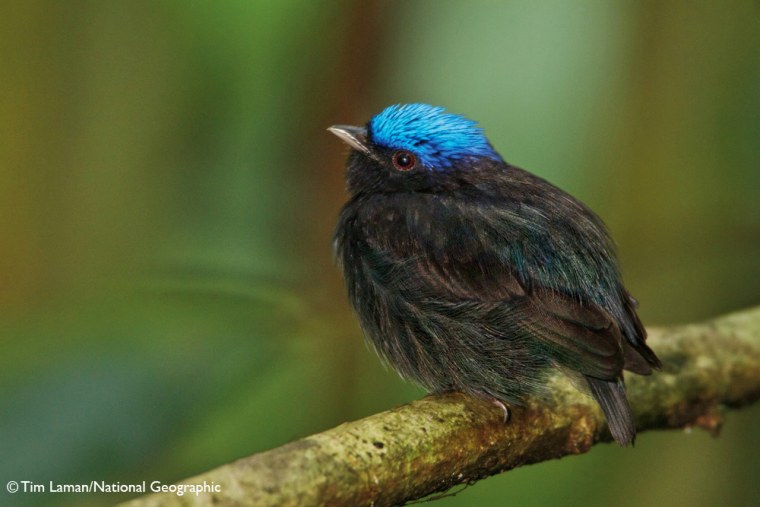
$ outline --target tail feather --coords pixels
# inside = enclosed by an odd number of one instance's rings
[[[586,376],[592,394],[599,404],[606,417],[610,431],[614,439],[623,447],[634,443],[636,432],[633,416],[626,395],[625,386],[622,380],[609,381]]]

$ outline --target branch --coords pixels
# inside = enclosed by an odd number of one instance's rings
[[[559,373],[553,377],[556,406],[511,407],[510,420],[504,425],[502,410],[486,401],[456,393],[428,396],[420,400],[230,463],[181,482],[196,485],[216,483],[220,492],[178,495],[171,493],[150,494],[122,505],[126,507],[170,506],[238,506],[395,505],[528,464],[588,452],[594,443],[611,441],[603,415],[593,400],[577,391]],[[632,375],[627,378],[628,392],[639,430],[678,428],[700,426],[716,434],[722,422],[722,408],[736,408],[760,399],[760,307],[705,323],[649,330],[649,343],[663,361],[663,370],[648,377]]]

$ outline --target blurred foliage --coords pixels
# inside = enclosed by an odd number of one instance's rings
[[[343,148],[323,130],[332,123],[361,123],[389,103],[418,101],[440,104],[479,120],[504,158],[543,176],[583,199],[607,221],[618,243],[625,276],[648,324],[695,321],[760,302],[760,10],[756,2],[467,2],[143,1],[6,2],[0,21],[0,279],[0,479],[42,482],[175,480],[421,395],[384,368],[362,342],[331,258],[330,235],[342,199]],[[585,457],[525,468],[481,482],[440,505],[558,505],[752,505],[760,501],[757,481],[760,409],[731,415],[720,439],[701,434],[644,434],[633,451],[604,445]],[[2,505],[109,505],[125,496],[11,494],[1,491]]]

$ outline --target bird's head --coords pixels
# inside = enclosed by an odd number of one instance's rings
[[[462,116],[446,112],[444,108],[417,103],[391,106],[372,118],[367,125],[360,127],[336,125],[328,129],[352,148],[347,167],[347,180],[349,192],[353,194],[361,192],[427,191],[439,188],[448,188],[462,181],[462,176],[484,165],[490,167],[502,160],[476,123]]]

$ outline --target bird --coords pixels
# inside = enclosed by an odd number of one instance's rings
[[[364,335],[380,357],[403,377],[432,392],[461,391],[502,405],[522,406],[530,399],[547,399],[551,394],[548,379],[556,369],[567,375],[580,390],[591,394],[603,411],[612,437],[622,446],[633,444],[636,435],[635,422],[626,394],[623,370],[647,376],[662,363],[645,341],[646,331],[637,313],[638,303],[624,287],[613,241],[602,220],[583,203],[542,178],[506,162],[493,147],[478,123],[441,107],[420,103],[390,105],[362,126],[334,125],[327,129],[349,146],[345,175],[348,199],[340,211],[333,239],[334,255],[343,275],[349,298]]]

